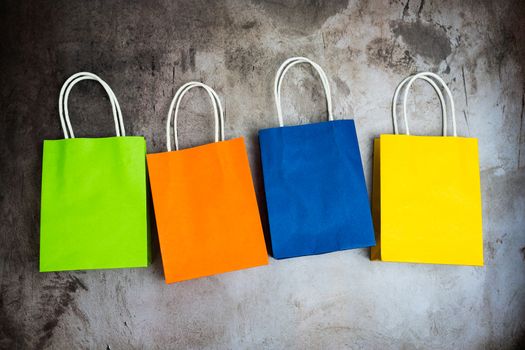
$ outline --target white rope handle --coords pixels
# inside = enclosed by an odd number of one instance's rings
[[[167,147],[168,151],[171,151],[171,138],[170,127],[172,114],[174,115],[173,119],[173,128],[175,144],[175,149],[179,150],[177,127],[178,113],[182,97],[191,89],[195,87],[200,87],[206,90],[211,100],[214,111],[215,129],[215,142],[218,142],[219,140],[224,141],[224,112],[219,98],[216,92],[210,86],[199,82],[193,81],[185,84],[178,89],[171,103],[169,108],[166,128],[167,142]]]
[[[333,121],[331,96],[331,92],[328,79],[324,71],[318,64],[307,58],[303,57],[293,57],[284,61],[278,70],[275,77],[274,86],[274,93],[279,123],[280,127],[284,126],[282,109],[281,104],[281,92],[282,80],[287,71],[295,65],[301,63],[307,63],[311,65],[316,70],[320,77],[325,92],[327,108],[328,112],[328,120]]]
[[[455,107],[453,98],[450,90],[442,78],[438,75],[434,73],[430,72],[424,72],[413,75],[408,82],[404,93],[403,104],[403,115],[405,122],[406,127],[407,125],[407,135],[409,135],[409,131],[408,126],[406,109],[408,97],[408,93],[412,84],[415,80],[420,78],[423,76],[429,76],[433,78],[439,82],[445,90],[447,94],[450,104],[451,114],[452,118],[453,136],[457,136],[457,131],[455,113]],[[443,135],[447,137],[447,131],[445,128]]]
[[[111,103],[115,126],[116,136],[125,136],[125,131],[120,106],[114,93],[107,83],[95,74],[87,72],[79,72],[68,78],[62,87],[59,96],[59,114],[64,136],[66,139],[75,137],[73,131],[70,120],[68,110],[68,100],[71,90],[75,84],[83,80],[93,80],[99,82],[103,87],[108,95],[109,99]]]
[[[422,76],[417,79],[421,79],[429,83],[434,89],[438,95],[440,102],[442,112],[443,124],[443,131],[446,136],[447,130],[447,114],[445,101],[442,93],[440,89],[433,80],[425,75]],[[397,134],[399,133],[398,127],[396,107],[397,102],[398,98],[400,92],[406,84],[413,76],[412,75],[407,77],[400,83],[398,85],[395,91],[392,101],[392,115],[394,127],[394,133]],[[408,125],[406,117],[404,120],[405,128],[408,131]]]

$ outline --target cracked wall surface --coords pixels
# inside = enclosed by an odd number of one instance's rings
[[[460,349],[519,348],[525,346],[525,130],[524,125],[525,83],[525,3],[518,0],[486,1],[372,0],[366,1],[306,0],[285,1],[54,1],[5,1],[0,4],[0,104],[0,349],[128,349],[132,348],[275,349],[339,349],[343,348]],[[57,105],[60,86],[73,73],[86,70],[100,75],[114,89],[123,111],[127,134],[145,136],[149,152],[166,151],[165,124],[168,106],[177,88],[191,79],[210,84],[221,96],[226,112],[226,138],[245,135],[259,203],[264,206],[257,130],[278,125],[272,92],[274,75],[282,60],[295,55],[305,55],[320,64],[328,74],[333,92],[334,118],[355,118],[367,184],[371,185],[372,139],[382,133],[393,133],[389,107],[395,87],[406,75],[426,69],[437,73],[448,83],[455,98],[459,135],[478,137],[482,191],[485,267],[469,267],[369,262],[369,250],[363,249],[271,262],[269,266],[224,274],[166,286],[156,241],[152,266],[147,269],[38,273],[40,184],[43,140],[62,138]],[[310,69],[303,67],[291,70],[283,85],[285,123],[291,125],[325,120],[326,114],[320,83]],[[111,136],[113,129],[108,100],[100,87],[86,82],[75,87],[70,100],[71,117],[76,136],[92,137]],[[191,91],[184,100],[179,121],[182,148],[212,141],[211,108],[203,91]],[[412,133],[438,135],[441,131],[441,117],[436,97],[429,87],[417,82],[409,106]]]

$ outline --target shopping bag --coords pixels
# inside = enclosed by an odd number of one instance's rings
[[[149,172],[163,265],[166,282],[169,283],[267,264],[268,260],[257,203],[243,138],[237,138],[225,141],[223,112],[219,99],[214,90],[204,84],[190,81],[178,90],[170,106],[167,124],[167,138],[168,152],[146,155]],[[177,119],[181,98],[193,87],[202,87],[208,92],[214,108],[215,124],[215,142],[187,149],[179,150],[177,131]],[[174,113],[173,127],[175,139],[175,151],[171,151],[170,125],[173,109]]]
[[[374,141],[373,209],[378,245],[371,250],[371,259],[395,262],[472,265],[483,265],[482,217],[477,139],[457,136],[453,99],[449,89],[441,78],[434,73],[424,72],[407,78],[399,84],[395,94],[392,107],[395,135],[382,135]],[[441,102],[443,118],[443,136],[412,136],[409,132],[406,111],[407,100],[409,89],[416,78],[429,81],[437,92]],[[395,110],[395,105],[399,91],[406,86],[403,101],[406,135],[399,135]],[[447,117],[445,101],[439,88],[435,82],[440,83],[448,95],[452,118],[453,136],[447,136]]]
[[[149,232],[147,211],[146,174],[145,156],[146,152],[146,144],[144,138],[126,136],[120,108],[117,99],[109,86],[96,75],[82,71],[70,77],[63,86],[60,93],[59,106],[60,118],[65,138],[60,140],[45,140],[43,150],[40,240],[40,272],[51,271],[140,267],[146,267],[149,262]],[[115,121],[116,137],[98,138],[75,138],[68,114],[67,103],[69,94],[73,86],[81,80],[95,80],[102,84],[109,96]]]
[[[350,120],[333,120],[331,106],[330,88],[327,77],[321,67],[307,58],[295,57],[284,62],[277,73],[275,81],[275,96],[280,127],[261,130],[259,136],[264,183],[273,256],[278,259],[331,252],[340,250],[373,246],[375,243],[369,202],[354,121]],[[285,73],[293,66],[300,63],[310,63],[320,76],[326,94],[328,111],[328,122],[296,126],[283,126],[280,92],[282,79]]]

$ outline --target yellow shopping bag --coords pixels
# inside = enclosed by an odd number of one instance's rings
[[[395,93],[392,108],[393,112],[395,135],[382,135],[374,141],[373,201],[373,212],[377,244],[371,251],[372,260],[421,263],[469,265],[483,266],[483,250],[480,182],[477,139],[456,136],[454,105],[450,91],[442,79],[433,73],[425,72],[407,78],[400,83]],[[409,88],[416,79],[423,79],[430,83],[438,93],[442,105],[444,136],[410,136],[406,114],[406,107]],[[406,135],[399,135],[395,111],[395,105],[398,93],[406,85],[403,101]],[[453,136],[447,136],[446,111],[445,101],[436,81],[442,85],[449,97],[453,126]]]

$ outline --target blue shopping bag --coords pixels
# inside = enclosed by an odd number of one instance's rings
[[[327,77],[320,66],[308,59],[299,56],[286,60],[278,70],[275,81],[275,95],[280,127],[261,130],[259,136],[266,199],[273,256],[278,259],[331,252],[341,250],[374,246],[375,242],[371,213],[354,121],[350,120],[332,120],[330,90]],[[326,93],[329,121],[305,125],[283,127],[280,93],[282,79],[287,70],[297,63],[310,63],[320,75]]]

